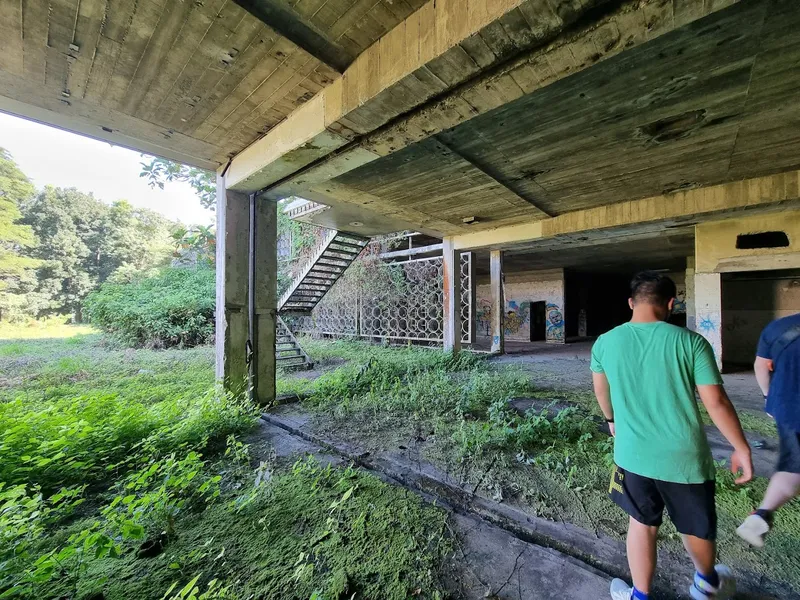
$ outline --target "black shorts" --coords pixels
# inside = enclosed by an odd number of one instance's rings
[[[698,484],[685,484],[661,481],[637,475],[615,466],[612,475],[609,491],[610,498],[631,517],[642,524],[650,526],[661,526],[664,508],[668,511],[670,519],[681,534],[689,535],[708,540],[715,540],[717,531],[717,516],[715,504],[715,484],[713,480]]]
[[[778,426],[779,440],[779,457],[776,471],[800,474],[800,434],[793,429]]]

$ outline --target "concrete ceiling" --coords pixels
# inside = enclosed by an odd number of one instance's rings
[[[550,241],[547,245],[533,245],[506,251],[504,255],[504,270],[508,273],[559,268],[597,272],[619,272],[630,273],[646,269],[658,269],[681,270],[686,268],[686,257],[694,255],[694,229],[691,225],[669,229],[645,228],[632,229],[628,232],[622,231],[609,237],[592,234],[569,236]],[[477,265],[479,274],[486,276],[489,272],[488,252],[479,252]]]
[[[793,169],[800,166],[800,7],[792,0],[746,0],[547,86],[435,136],[338,176],[332,182],[371,196],[371,210],[388,214],[402,208],[461,227],[464,217],[478,217],[471,230],[521,223],[588,208]]]
[[[335,79],[363,50],[418,8],[424,0],[236,0],[137,0],[27,0],[23,2],[0,2],[0,110],[197,166],[215,169],[266,133]]]

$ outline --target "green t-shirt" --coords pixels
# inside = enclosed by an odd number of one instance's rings
[[[695,397],[695,385],[723,384],[711,345],[700,334],[663,322],[626,323],[599,337],[592,350],[591,368],[593,372],[604,373],[609,381],[616,429],[615,458],[617,465],[630,472],[657,480],[680,483],[701,483],[715,478],[715,468]]]

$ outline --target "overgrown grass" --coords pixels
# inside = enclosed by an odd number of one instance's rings
[[[98,330],[88,325],[75,325],[68,323],[65,318],[54,318],[40,321],[33,320],[20,323],[0,323],[0,341],[7,340],[25,340],[49,338],[62,340],[68,338],[96,334]]]
[[[422,504],[416,497],[354,470],[321,466],[304,460],[292,465],[262,463],[257,474],[247,448],[236,437],[253,428],[257,411],[242,399],[231,397],[214,388],[211,348],[157,351],[115,349],[96,334],[56,339],[55,332],[72,331],[49,328],[43,339],[0,341],[0,547],[0,597],[129,600],[171,598],[285,598],[335,600],[341,597],[440,598],[437,569],[448,549],[444,512]]]
[[[311,395],[304,405],[320,413],[317,426],[329,435],[354,441],[373,450],[392,449],[412,443],[431,461],[498,500],[515,503],[537,516],[568,522],[623,540],[628,518],[607,499],[614,440],[599,431],[599,411],[590,390],[555,393],[535,388],[529,374],[509,369],[496,369],[476,358],[468,357],[455,361],[446,355],[419,350],[377,348],[356,344],[318,342],[314,351],[330,360],[340,357],[348,361],[344,367],[322,375],[307,391]],[[777,528],[764,552],[753,551],[735,536],[734,529],[760,501],[767,483],[762,477],[746,487],[734,486],[731,474],[720,467],[717,478],[720,552],[722,559],[752,578],[764,576],[800,589],[800,506],[796,503],[782,510]],[[679,535],[668,522],[660,532],[668,549],[682,553]],[[524,414],[515,412],[508,401],[522,397],[533,399],[533,407]],[[744,416],[745,428],[754,425]]]
[[[277,471],[266,485],[245,488],[244,492],[227,495],[200,514],[191,514],[180,525],[180,535],[161,555],[143,562],[130,553],[120,561],[100,560],[90,568],[79,590],[85,597],[102,589],[108,599],[158,600],[173,580],[186,581],[201,573],[200,588],[213,577],[226,582],[233,598],[336,600],[340,598],[442,598],[438,569],[450,547],[446,534],[446,513],[423,504],[416,496],[352,469],[323,467],[312,461],[302,461]]]

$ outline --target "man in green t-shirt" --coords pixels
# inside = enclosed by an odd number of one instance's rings
[[[695,395],[695,388],[712,420],[732,446],[731,467],[740,485],[753,477],[751,453],[735,410],[726,394],[711,346],[701,335],[667,323],[675,302],[676,286],[671,279],[658,273],[644,272],[632,279],[629,304],[633,312],[632,320],[601,336],[593,346],[591,365],[595,393],[615,440],[615,464],[609,490],[610,497],[630,516],[627,551],[634,587],[618,579],[612,582],[611,595],[614,600],[647,600],[656,566],[656,541],[664,507],[683,538],[684,544],[697,569],[689,594],[696,600],[730,598],[735,592],[735,582],[729,568],[716,563],[715,469]]]

